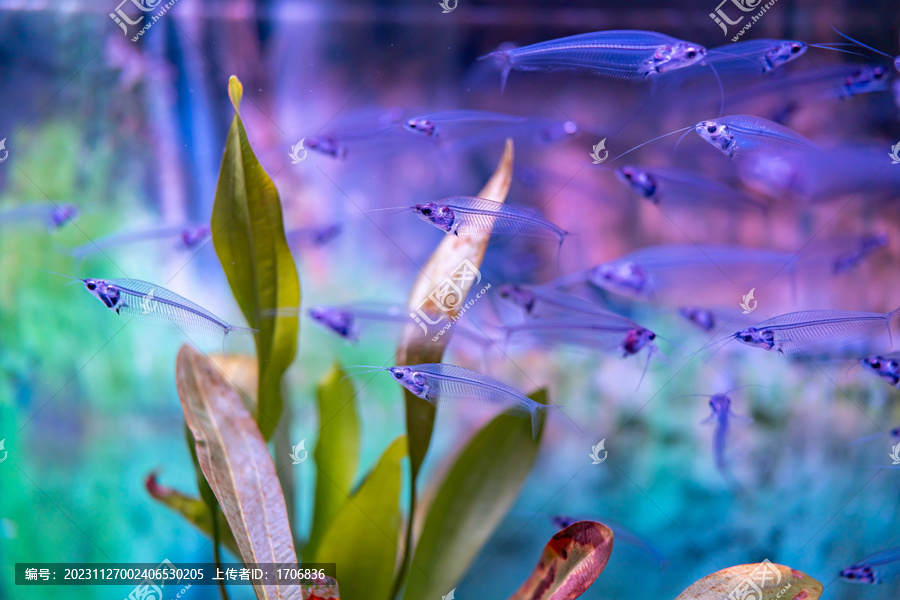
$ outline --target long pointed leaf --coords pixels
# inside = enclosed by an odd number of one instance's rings
[[[354,403],[354,388],[351,379],[343,379],[344,372],[336,365],[322,381],[317,390],[320,430],[313,455],[317,469],[313,526],[303,554],[309,560],[314,555],[324,533],[333,521],[349,495],[358,464],[359,446],[359,423]]]
[[[298,318],[280,312],[273,316],[275,309],[300,307],[300,286],[296,268],[286,240],[281,205],[275,186],[256,158],[241,120],[239,110],[243,88],[235,76],[229,80],[229,94],[236,112],[228,136],[216,191],[211,224],[213,244],[234,295],[250,327],[259,330],[255,337],[259,370],[257,421],[264,438],[269,440],[281,417],[283,404],[280,385],[283,374],[294,359],[298,334]]]
[[[341,599],[346,600],[389,600],[394,572],[397,560],[402,517],[400,502],[402,475],[402,461],[407,455],[407,442],[405,436],[400,436],[386,450],[372,472],[353,495],[346,499],[319,544],[313,562],[337,563]]]
[[[613,547],[613,531],[599,522],[581,521],[573,524],[554,535],[545,547],[537,566],[517,592],[511,596],[509,600],[572,600],[582,595],[593,583],[608,563]]]
[[[428,511],[415,551],[404,596],[406,600],[440,597],[455,587],[517,497],[536,459],[543,432],[543,420],[537,439],[533,439],[530,419],[501,413],[473,437],[460,454],[444,480]],[[530,397],[538,402],[546,404],[546,393],[539,391]]]
[[[228,383],[215,365],[192,347],[184,345],[179,352],[176,367],[177,389],[187,424],[196,443],[197,458],[203,473],[220,505],[245,563],[276,563],[297,564],[283,495],[266,443],[237,391]],[[301,599],[300,585],[288,586],[254,584],[254,590],[258,599]]]

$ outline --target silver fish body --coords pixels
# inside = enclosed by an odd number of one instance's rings
[[[700,62],[706,57],[706,49],[702,46],[654,32],[635,30],[613,30],[575,35],[508,50],[499,50],[487,56],[498,60],[502,67],[501,86],[505,86],[510,71],[555,72],[566,71],[581,72],[621,79],[639,79],[687,67]]]
[[[767,350],[775,350],[790,357],[810,357],[850,349],[855,346],[868,343],[880,334],[886,333],[891,336],[890,321],[898,312],[882,313],[828,310],[814,310],[789,313],[764,321],[756,325],[734,333],[732,337],[742,343]]]
[[[555,239],[560,245],[568,233],[562,229],[533,212],[502,203],[475,197],[463,196],[453,196],[434,202],[419,204],[411,207],[417,216],[446,232],[458,236],[488,237],[493,236],[529,236]]]
[[[793,130],[763,118],[750,115],[731,115],[698,122],[694,128],[701,137],[730,158],[756,151],[789,148],[801,148],[809,150],[819,149],[814,143]]]
[[[227,334],[233,331],[255,332],[255,330],[232,325],[209,311],[179,295],[166,289],[144,281],[129,279],[83,279],[82,282],[86,290],[116,314],[165,320],[175,324],[178,328],[204,334]]]
[[[530,399],[511,387],[479,373],[458,366],[440,363],[431,363],[406,366],[398,366],[387,369],[397,382],[418,397],[438,406],[446,402],[475,402],[496,406],[517,415],[531,418],[533,438],[537,437],[540,427],[540,416],[546,407]]]

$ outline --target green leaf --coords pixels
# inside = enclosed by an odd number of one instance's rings
[[[537,565],[532,573],[510,600],[572,600],[581,596],[593,583],[606,566],[613,549],[613,532],[603,524],[590,521],[579,521],[556,533],[546,545]]]
[[[438,598],[454,588],[517,497],[537,457],[544,424],[542,418],[537,439],[532,439],[531,419],[505,414],[496,417],[472,439],[449,470],[428,510],[415,551],[404,596],[408,600],[419,600],[423,598]],[[546,394],[542,389],[529,397],[542,404],[546,404]]]
[[[399,503],[402,479],[402,461],[407,455],[406,436],[399,436],[387,449],[372,472],[364,481],[357,492],[347,498],[325,533],[312,562],[328,562],[338,564],[338,579],[342,600],[390,600],[393,575],[397,561],[402,515]]]
[[[146,477],[145,486],[152,497],[184,517],[194,526],[212,539],[213,535],[213,524],[208,506],[203,500],[188,496],[176,490],[163,485],[158,482],[156,473],[152,473]],[[235,556],[241,556],[233,535],[227,528],[221,528],[222,538],[222,544]]]
[[[213,362],[188,345],[183,345],[179,352],[176,364],[176,378],[178,394],[188,427],[195,441],[196,456],[204,476],[221,507],[245,563],[275,563],[296,564],[296,557],[284,499],[275,468],[266,443],[237,391],[226,379]],[[290,600],[303,598],[300,585],[260,584],[252,585],[259,600]]]
[[[358,465],[359,446],[359,422],[354,403],[354,388],[351,379],[344,379],[344,372],[336,365],[323,380],[317,390],[320,430],[313,455],[317,468],[314,516],[311,533],[304,551],[304,558],[310,563],[325,532],[334,520],[350,493],[351,487]]]
[[[755,586],[762,592],[760,597],[755,591],[752,597],[764,600],[780,600],[796,598],[806,600],[818,600],[824,591],[822,584],[808,575],[785,566],[765,562],[733,566],[713,573],[696,582],[678,596],[675,600],[718,600],[729,597],[736,590],[752,590]],[[750,597],[745,594],[736,593],[736,597]]]
[[[286,240],[281,205],[275,186],[258,161],[251,147],[239,114],[236,112],[228,136],[216,191],[211,224],[213,243],[233,293],[250,327],[259,330],[255,337],[259,368],[257,422],[265,439],[270,439],[282,414],[281,378],[295,357],[298,333],[298,317],[281,312],[274,314],[275,309],[296,308],[300,306],[300,286],[297,271]],[[242,86],[236,77],[229,79],[229,94],[237,112],[242,96]]]

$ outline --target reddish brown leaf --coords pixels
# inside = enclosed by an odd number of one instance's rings
[[[297,564],[283,495],[273,462],[258,426],[244,405],[239,394],[224,377],[214,363],[186,344],[179,352],[176,367],[178,393],[186,420],[196,443],[196,454],[202,471],[221,507],[245,563],[272,563]],[[300,585],[270,585],[254,584],[254,590],[259,600],[301,600]]]
[[[608,563],[613,547],[613,532],[603,524],[590,521],[579,521],[556,533],[547,544],[536,567],[530,576],[510,600],[571,600],[579,597],[590,587]]]
[[[716,572],[696,582],[678,596],[675,600],[720,600],[727,598],[737,590],[745,591],[744,595],[738,592],[737,597],[751,597],[763,600],[817,600],[823,592],[822,584],[808,575],[785,566],[768,562],[732,566]]]

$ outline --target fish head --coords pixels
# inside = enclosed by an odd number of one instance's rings
[[[605,263],[595,268],[590,280],[599,287],[627,295],[639,294],[645,291],[647,277],[644,271],[636,264],[630,261],[621,262]]]
[[[841,570],[840,577],[846,581],[851,583],[868,584],[879,584],[881,581],[876,571],[867,565],[857,565]]]
[[[413,211],[421,218],[431,223],[440,229],[447,232],[451,231],[454,221],[454,214],[452,209],[448,206],[439,204],[432,202],[418,204],[413,206]]]
[[[420,133],[428,137],[434,136],[436,132],[436,127],[433,121],[423,118],[412,118],[407,121],[406,126],[408,130]]]
[[[734,155],[734,135],[728,126],[715,120],[700,121],[695,125],[695,129],[702,138],[730,157]]]
[[[79,216],[79,210],[74,204],[64,204],[54,209],[51,213],[49,225],[51,229],[58,229],[70,220],[73,221]]]
[[[570,526],[577,521],[575,518],[569,516],[563,515],[557,515],[550,517],[553,524],[561,529],[564,529]]]
[[[697,307],[683,307],[679,309],[679,314],[684,318],[700,328],[707,331],[711,330],[715,325],[715,319],[712,313],[708,310]]]
[[[182,242],[186,248],[191,248],[193,247],[208,237],[210,234],[211,229],[209,225],[200,225],[198,226],[185,228],[181,234]]]
[[[525,311],[530,313],[534,307],[536,300],[534,293],[524,287],[514,284],[504,284],[499,287],[499,293],[500,297],[524,309]]]
[[[338,237],[342,231],[342,227],[340,223],[336,223],[316,229],[313,236],[313,243],[318,246],[323,245]]]
[[[346,155],[346,148],[341,145],[335,138],[324,136],[322,137],[315,137],[305,138],[305,142],[308,150],[311,150],[337,158],[344,158]]]
[[[879,355],[870,355],[860,359],[860,364],[877,372],[881,372],[885,365],[888,361],[883,357]]]
[[[553,122],[541,127],[539,134],[540,141],[545,144],[551,144],[556,143],[562,140],[570,139],[580,134],[578,126],[573,121],[565,121],[563,122]]]
[[[656,336],[654,332],[644,328],[635,328],[627,331],[623,345],[623,349],[626,356],[635,354],[652,343]]]
[[[774,331],[767,329],[758,329],[753,327],[749,327],[734,334],[735,339],[743,343],[750,345],[763,347],[767,350],[771,350],[775,346]]]
[[[632,166],[625,166],[615,170],[617,178],[642,197],[649,199],[655,203],[656,199],[654,198],[657,188],[657,184],[654,178],[646,171],[638,167]]]
[[[354,330],[354,319],[352,314],[346,310],[334,307],[317,306],[309,309],[308,313],[312,319],[318,322],[336,333],[343,338],[355,341],[357,336]]]
[[[388,370],[401,385],[418,397],[426,399],[427,388],[425,375],[421,372],[415,371],[409,366],[390,367]]]
[[[807,49],[807,44],[803,42],[790,40],[787,40],[779,42],[765,52],[765,58],[764,71],[769,71],[774,69],[781,65],[801,56]]]
[[[112,285],[101,279],[83,279],[82,281],[85,288],[89,293],[101,301],[108,308],[112,310],[116,310],[120,300],[121,296],[119,289]]]
[[[670,45],[665,46],[659,49],[653,59],[656,72],[661,73],[689,66],[697,63],[705,59],[707,52],[705,47],[688,42],[680,41]]]
[[[730,410],[731,399],[725,394],[715,394],[710,396],[709,405],[714,414],[727,414]]]

